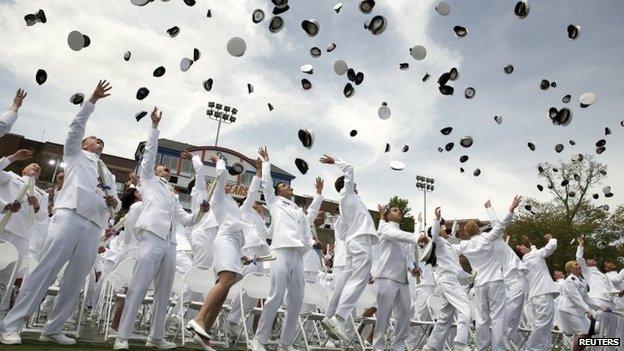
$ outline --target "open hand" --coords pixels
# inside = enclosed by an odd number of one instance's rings
[[[318,177],[315,180],[315,188],[318,195],[321,195],[323,190],[324,182],[322,178]]]
[[[109,85],[111,84],[105,80],[100,80],[96,88],[92,94],[89,101],[94,104],[100,99],[103,98],[110,96],[109,92],[112,88],[113,87]]]
[[[22,105],[24,99],[27,95],[27,93],[22,89],[18,89],[14,98],[13,102],[12,111],[16,113],[17,113],[17,111]]]
[[[491,201],[489,198],[485,203],[484,205],[486,209],[493,207],[491,205]]]
[[[114,196],[110,195],[106,196],[104,196],[105,202],[108,207],[116,208],[118,202],[116,198]]]
[[[522,200],[522,196],[518,195],[516,195],[512,201],[512,202],[509,209],[510,212],[514,212],[515,210],[519,205]]]
[[[205,213],[209,211],[210,209],[210,205],[208,201],[204,200],[201,204],[200,206],[200,210]]]
[[[8,158],[10,162],[27,160],[33,156],[33,152],[29,150],[25,149],[21,149],[16,152],[8,157]]]
[[[38,210],[40,206],[37,197],[33,196],[28,196],[27,198],[28,204],[34,208],[36,210]]]
[[[258,151],[259,155],[264,159],[264,162],[268,162],[269,160],[269,156],[268,151],[266,146],[262,146],[264,147],[260,147]]]
[[[180,153],[180,158],[182,159],[191,160],[193,156],[194,155],[190,152],[186,150],[185,150]]]
[[[21,208],[21,204],[20,202],[14,201],[14,202],[6,204],[4,211],[5,212],[9,211],[14,213],[18,212]]]
[[[159,111],[157,107],[154,107],[150,117],[152,122],[152,128],[157,128],[162,118],[162,110]]]
[[[551,234],[545,234],[544,237],[545,240],[548,241],[549,241],[553,238]]]
[[[441,218],[441,207],[436,207],[435,211],[434,212],[436,217],[436,221],[437,220],[439,221]]]
[[[320,158],[320,162],[324,164],[335,164],[335,159],[333,157],[326,154],[324,154],[324,157]]]
[[[584,245],[584,238],[581,236],[579,236],[575,239],[577,239],[578,245],[578,246],[583,247]]]

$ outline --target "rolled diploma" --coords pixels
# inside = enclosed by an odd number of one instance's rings
[[[102,161],[98,159],[98,174],[102,184],[103,190],[106,196],[111,196],[110,192],[105,181],[104,170],[104,165]],[[109,213],[110,217],[114,217],[115,213],[115,211],[114,207],[110,206],[108,206]]]
[[[194,215],[192,224],[197,224],[203,217],[204,213],[201,209],[201,205],[200,203],[200,207]],[[210,185],[210,187],[208,191],[207,200],[205,201],[210,201],[211,198],[213,194],[218,180],[218,175],[217,177]]]
[[[26,193],[31,186],[33,179],[34,178],[30,178],[28,182],[26,182],[18,194],[15,201],[17,202],[21,202],[26,194]],[[0,232],[4,230],[7,224],[14,212],[11,211],[7,211],[4,215],[0,221]]]

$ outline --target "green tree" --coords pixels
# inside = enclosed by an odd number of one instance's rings
[[[391,197],[386,205],[387,208],[398,207],[402,212],[404,218],[400,224],[400,228],[405,231],[412,232],[414,231],[414,218],[410,214],[411,209],[409,206],[409,200],[401,198],[396,195]],[[376,212],[372,213],[375,224],[378,225],[379,219],[379,214]]]

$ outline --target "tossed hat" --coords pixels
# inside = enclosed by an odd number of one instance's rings
[[[280,16],[273,16],[270,21],[269,24],[269,28],[270,32],[275,33],[279,32],[284,26],[284,22],[282,17]]]
[[[351,83],[347,83],[344,88],[343,91],[344,96],[348,98],[354,95],[355,91],[355,89]]]
[[[174,38],[179,34],[180,30],[181,29],[177,26],[174,26],[166,30],[167,34],[168,33],[170,37]]]
[[[453,81],[457,80],[459,76],[459,72],[457,68],[454,67],[450,69],[448,73],[449,75],[449,80]]]
[[[405,168],[405,164],[403,162],[396,160],[389,162],[389,165],[392,170],[399,171],[403,170]]]
[[[459,160],[462,163],[464,163],[468,161],[469,160],[469,156],[465,155],[462,155]]]
[[[562,152],[564,149],[564,145],[559,143],[555,145],[555,151],[558,153]]]
[[[401,70],[405,70],[409,69],[409,63],[399,63],[399,69]]]
[[[474,176],[477,177],[481,174],[481,170],[478,168],[474,170],[473,173]]]
[[[144,6],[152,0],[131,0],[131,4],[135,5],[136,6]]]
[[[466,87],[464,94],[466,99],[471,99],[475,96],[476,92],[474,88],[472,87],[468,87],[467,89]]]
[[[569,103],[571,99],[571,95],[568,94],[562,97],[562,102],[565,103]]]
[[[334,69],[335,73],[339,75],[343,75],[348,71],[348,67],[345,61],[341,60],[337,60],[334,64]]]
[[[359,4],[359,9],[361,12],[365,14],[369,14],[371,12],[375,5],[375,1],[373,0],[362,0]]]
[[[81,104],[84,100],[84,94],[80,93],[75,93],[70,97],[70,101],[72,104],[77,105]]]
[[[309,167],[306,161],[302,159],[298,158],[295,159],[295,164],[297,168],[301,173],[305,175],[308,172],[309,168]]]
[[[597,95],[595,93],[591,92],[587,92],[587,93],[582,94],[579,98],[581,108],[586,108],[590,106],[595,103],[597,99]]]
[[[572,40],[576,40],[579,36],[581,32],[581,27],[580,25],[576,25],[570,24],[569,26],[568,24],[567,30],[568,38]]]
[[[79,51],[84,48],[89,46],[90,44],[90,38],[86,35],[85,35],[78,31],[74,30],[75,31],[70,32],[67,39],[68,44],[70,48],[74,51]]]
[[[454,143],[452,142],[450,142],[445,145],[445,150],[448,152],[452,150],[454,146]]]
[[[364,76],[363,72],[358,72],[355,76],[355,77],[354,81],[356,85],[360,85],[363,81],[364,80]]]
[[[382,104],[378,109],[378,117],[382,119],[383,120],[389,119],[391,115],[391,111],[388,106],[386,102],[382,102]]]
[[[427,73],[423,76],[422,81],[425,82],[429,79],[430,75],[431,74]]]
[[[40,69],[36,72],[36,76],[35,76],[37,84],[40,85],[44,84],[47,79],[47,73],[44,69]]]
[[[540,89],[543,90],[547,90],[550,86],[550,82],[548,80],[544,79],[543,78],[540,82]]]
[[[185,72],[188,71],[193,63],[193,60],[190,59],[185,57],[185,58],[182,59],[180,63],[180,67],[181,71]]]
[[[150,91],[146,87],[142,87],[140,88],[139,88],[136,94],[136,97],[138,100],[142,100],[148,96]]]
[[[446,2],[442,1],[440,1],[435,7],[435,9],[438,13],[439,14],[443,16],[447,16],[450,12],[450,7]]]
[[[343,5],[340,1],[339,3],[336,4],[333,8],[336,13],[339,13]]]
[[[611,129],[609,127],[605,127],[604,133],[606,137],[607,136],[611,134],[612,134]]]
[[[365,28],[369,30],[373,35],[378,35],[384,32],[387,27],[387,21],[385,17],[380,15],[375,15],[370,21],[370,22],[365,23]]]
[[[355,137],[358,133],[358,131],[354,129],[350,131],[350,135],[351,137]]]
[[[331,52],[335,49],[337,45],[334,43],[330,43],[326,49],[327,52]]]
[[[283,6],[275,6],[272,11],[272,14],[275,15],[279,15],[289,10],[290,9],[289,5],[285,5]]]
[[[417,60],[421,60],[425,58],[427,53],[426,48],[421,45],[417,45],[409,49],[409,52],[412,57]]]
[[[244,168],[242,164],[238,162],[234,162],[233,164],[227,167],[227,170],[229,174],[235,176],[240,174],[244,172]]]
[[[528,148],[532,151],[535,151],[536,147],[535,147],[534,143],[530,142],[527,143]]]
[[[349,68],[347,71],[347,77],[350,81],[355,82],[356,74],[355,70],[353,68]]]
[[[300,67],[300,70],[304,73],[309,74],[313,74],[313,66],[310,64],[305,64]]]
[[[253,11],[252,16],[252,22],[255,24],[257,24],[263,21],[265,17],[265,15],[264,11],[260,9],[257,9]]]
[[[228,41],[227,46],[227,50],[229,54],[236,57],[240,57],[243,56],[246,50],[246,44],[244,40],[242,38],[238,37],[233,37]]]
[[[187,6],[191,7],[195,5],[196,4],[196,0],[184,0],[184,2]]]
[[[269,111],[271,111],[275,108],[274,107],[271,103],[267,103],[267,105],[269,109]]]
[[[310,129],[300,129],[298,132],[298,137],[304,147],[309,148],[311,148],[313,144],[314,140],[314,134],[312,130]]]
[[[460,139],[460,145],[463,147],[467,148],[472,146],[473,144],[473,138],[470,136],[465,136]]]
[[[494,115],[494,120],[497,124],[501,125],[499,124],[502,124],[503,120],[503,117],[501,116],[496,115],[495,117]]]
[[[403,151],[404,153],[409,151],[409,147],[408,145],[404,145],[402,149],[402,153]]]
[[[201,57],[201,52],[198,50],[200,49],[194,48],[193,53],[193,59],[194,61],[198,61]]]
[[[453,95],[454,91],[454,89],[452,86],[446,85],[442,85],[439,87],[439,91],[444,95]]]
[[[135,113],[135,118],[137,122],[139,121],[147,115],[147,111],[141,111],[136,114]]]
[[[440,132],[444,135],[448,135],[452,132],[453,128],[451,127],[446,127],[440,130]]]
[[[302,21],[301,26],[308,36],[313,37],[317,35],[320,30],[320,26],[318,21],[314,19],[309,19],[311,20],[306,20]]]
[[[389,143],[386,143],[384,151],[384,153],[388,153],[390,151],[391,147]]]
[[[453,30],[456,36],[461,38],[466,36],[468,33],[468,32],[467,28],[460,26],[454,26]]]
[[[161,66],[159,66],[154,70],[153,75],[155,77],[161,77],[165,74],[166,70],[165,67]]]
[[[310,50],[310,55],[315,58],[317,58],[321,56],[322,52],[320,48],[316,47],[312,47]]]
[[[528,16],[530,9],[530,7],[529,0],[522,0],[518,2],[517,3],[514,8],[514,14],[521,19],[522,19]]]
[[[206,91],[211,91],[213,84],[213,80],[214,79],[210,78],[203,82],[203,86]]]
[[[576,146],[576,142],[573,140],[569,140],[570,145],[574,146],[575,144]]]
[[[247,87],[248,93],[249,94],[253,93],[254,89],[253,85],[249,83],[247,83]]]
[[[544,190],[543,186],[541,184],[537,184],[537,188],[540,192]]]
[[[301,80],[301,83],[302,87],[304,90],[308,90],[312,88],[312,84],[309,80],[304,78],[304,79]]]
[[[510,64],[510,65],[505,66],[503,69],[504,73],[509,74],[513,73],[514,69],[514,66]]]
[[[125,61],[129,61],[131,57],[131,53],[132,52],[129,51],[125,52],[123,57]]]

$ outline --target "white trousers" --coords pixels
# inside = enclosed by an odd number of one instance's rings
[[[487,350],[490,345],[492,345],[492,351],[504,351],[506,347],[504,338],[505,324],[506,319],[505,316],[506,294],[504,281],[499,281],[489,282],[475,287],[476,313],[475,319],[476,325],[476,350],[483,351]]]
[[[152,281],[154,282],[153,312],[150,323],[150,337],[155,340],[160,340],[164,338],[167,308],[169,304],[176,267],[176,245],[168,240],[164,240],[151,232],[144,230],[137,235],[138,250],[137,255],[137,260],[134,268],[132,281],[128,289],[119,328],[118,339],[130,339],[138,311]]]
[[[228,322],[241,325],[242,320],[242,313],[240,300],[241,298],[241,292],[236,292],[232,298],[231,309],[227,319]],[[255,264],[250,264],[243,267],[243,276],[253,273],[263,273],[263,266],[262,262]],[[245,255],[250,258],[257,256],[262,256],[262,247],[252,247],[244,250]],[[247,296],[243,296],[243,301],[244,309],[248,309],[257,305],[257,299],[254,299]]]
[[[93,267],[102,230],[94,223],[79,215],[75,211],[66,209],[58,209],[52,218],[39,264],[35,267],[23,284],[14,307],[3,320],[2,326],[5,331],[19,331],[26,319],[36,311],[46,293],[49,286],[55,281],[60,270],[67,263],[61,283],[59,292],[54,301],[54,305],[42,333],[48,335],[61,333],[62,327],[74,310],[81,290],[85,283],[86,276]]]
[[[378,278],[374,280],[377,287],[377,305],[375,329],[373,339],[373,346],[374,350],[384,350],[385,338],[385,334],[389,327],[390,317],[393,311],[396,321],[394,329],[394,338],[392,348],[394,350],[405,350],[405,342],[410,324],[410,305],[411,301],[409,285],[385,278]]]
[[[442,301],[440,308],[440,312],[436,319],[436,323],[430,336],[427,342],[427,346],[437,351],[444,350],[444,343],[455,319],[455,315],[457,315],[457,332],[453,342],[457,345],[463,347],[468,344],[469,330],[471,322],[471,307],[468,295],[455,276],[450,274],[441,274],[438,278],[438,282],[441,293]]]
[[[340,300],[341,293],[349,277],[350,272],[346,272],[345,267],[333,267],[333,279],[332,281],[333,289],[331,298],[327,307],[326,314],[327,318],[333,317],[336,313],[337,308]]]
[[[505,287],[506,295],[505,314],[506,318],[505,329],[505,340],[514,340],[516,336],[520,320],[522,316],[526,292],[528,287],[527,281],[522,272],[514,269],[512,276],[505,278]]]
[[[215,230],[207,231],[209,230],[200,230],[192,232],[191,237],[191,242],[193,253],[193,265],[195,266],[212,267],[213,263],[213,247],[216,236],[217,231]]]
[[[280,248],[273,250],[276,260],[271,263],[271,285],[269,295],[264,306],[259,322],[255,337],[259,341],[264,344],[268,343],[274,320],[288,290],[287,310],[281,333],[280,344],[287,346],[293,345],[299,325],[298,318],[302,308],[304,293],[305,283],[303,271],[303,260],[297,248]]]
[[[552,331],[555,312],[553,294],[544,294],[532,297],[530,301],[533,311],[533,327],[526,344],[526,351],[546,351],[552,349]]]
[[[435,292],[435,286],[429,285],[421,285],[423,284],[414,286],[412,291],[411,318],[414,321],[431,321],[433,320],[428,308],[427,303],[428,298]],[[415,348],[419,348],[421,346],[416,344],[420,339],[421,343],[424,339],[425,341],[423,327],[415,326],[410,328],[406,342]]]
[[[0,232],[0,239],[7,241],[14,245],[18,253],[18,258],[16,262],[10,264],[2,270],[0,270],[0,296],[2,300],[0,304],[0,311],[6,311],[9,307],[15,281],[15,279],[24,277],[26,269],[28,268],[25,262],[28,258],[29,242],[25,239],[14,234],[6,230]],[[15,276],[13,274],[15,268]]]
[[[361,235],[348,242],[347,246],[347,253],[345,270],[342,272],[331,299],[338,298],[336,310],[329,315],[329,307],[328,310],[328,316],[337,315],[343,320],[347,320],[351,315],[359,298],[364,290],[369,281],[372,262],[372,242],[369,235]]]

